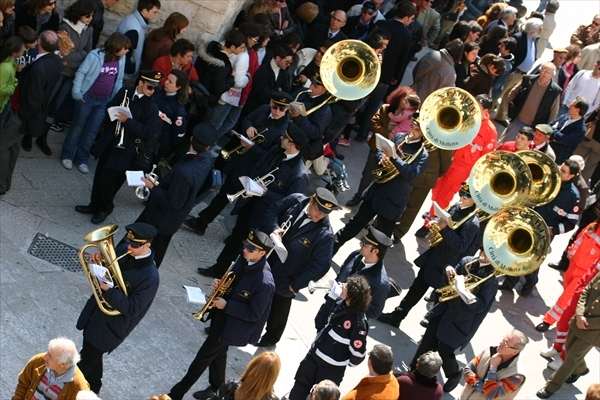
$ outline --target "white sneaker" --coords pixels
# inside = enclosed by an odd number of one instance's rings
[[[87,165],[85,164],[81,164],[79,165],[78,166],[78,170],[83,174],[87,174],[89,173],[89,169]]]
[[[65,169],[70,170],[72,169],[73,165],[72,160],[67,159],[63,159],[61,162],[62,165]]]
[[[548,363],[547,367],[550,369],[555,370],[555,371],[559,369],[563,363],[563,360],[559,358],[555,359],[549,363]]]
[[[547,359],[551,361],[555,358],[559,356],[559,353],[553,346],[548,349],[539,353],[542,357]]]

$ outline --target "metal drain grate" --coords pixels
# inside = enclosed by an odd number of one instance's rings
[[[44,260],[65,270],[72,272],[81,272],[82,270],[78,257],[78,249],[75,248],[45,235],[41,233],[37,233],[29,247],[28,253],[37,258]]]

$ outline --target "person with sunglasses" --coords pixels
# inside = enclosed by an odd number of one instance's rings
[[[208,367],[209,369],[209,387],[202,391],[194,393],[194,398],[200,399],[211,398],[226,381],[225,375],[228,346],[242,346],[257,343],[268,316],[275,289],[274,281],[266,256],[274,246],[273,242],[267,234],[257,230],[251,230],[243,243],[242,253],[229,269],[236,276],[230,290],[222,296],[214,298],[210,311],[210,326],[207,337],[182,379],[170,389],[169,395],[172,400],[181,400]],[[214,280],[213,289],[217,287],[220,281]]]
[[[316,281],[327,273],[331,261],[334,238],[330,222],[328,216],[332,211],[340,208],[334,194],[325,188],[319,187],[312,196],[308,197],[299,193],[290,194],[265,211],[265,230],[281,237],[282,243],[288,252],[286,260],[281,260],[277,254],[273,254],[269,259],[276,284],[276,292],[264,335],[258,345],[260,347],[271,347],[278,343],[285,329],[290,311],[292,301],[300,290],[307,287],[310,281]],[[284,235],[280,229],[286,222],[290,225]]]
[[[378,11],[374,3],[370,1],[367,1],[362,4],[360,15],[349,17],[347,23],[342,29],[349,39],[365,40],[369,34],[375,27],[375,18]]]
[[[116,194],[125,181],[127,170],[142,170],[146,172],[150,171],[158,142],[158,138],[161,131],[161,122],[158,108],[152,98],[160,82],[161,74],[155,71],[142,71],[138,79],[135,89],[121,88],[108,104],[107,108],[118,106],[127,102],[132,118],[123,112],[117,112],[115,121],[110,121],[107,116],[104,123],[104,128],[100,131],[92,153],[99,158],[95,172],[90,201],[87,205],[76,205],[75,211],[82,214],[92,214],[91,223],[100,224],[111,214],[114,207],[113,201]],[[116,134],[118,123],[122,130]]]
[[[124,294],[121,289],[104,282],[99,282],[103,295],[109,306],[119,311],[120,315],[112,316],[103,313],[99,308],[94,296],[89,298],[79,317],[76,325],[77,329],[83,331],[83,346],[80,353],[81,359],[78,366],[95,393],[99,393],[102,385],[103,367],[103,354],[112,352],[123,342],[145,315],[153,301],[159,286],[159,274],[154,261],[154,254],[151,248],[153,239],[157,236],[158,232],[154,226],[146,223],[138,222],[126,226],[127,233],[123,240],[116,246],[115,253],[117,257],[129,253],[118,261],[128,293]],[[98,253],[92,253],[91,261],[97,264],[110,262],[110,260],[102,260],[102,256]]]

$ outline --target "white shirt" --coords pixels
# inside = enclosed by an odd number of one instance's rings
[[[141,98],[145,95],[144,94],[137,91],[137,88],[134,93],[134,98]]]
[[[137,256],[135,256],[133,257],[137,260],[145,258],[150,256],[152,252],[151,251],[150,249],[146,254]]]
[[[589,106],[588,113],[593,111],[600,106],[600,77],[592,77],[592,70],[581,70],[574,75],[568,85],[564,92],[563,104],[568,106],[578,95],[583,98]]]
[[[523,72],[526,73],[532,68],[535,61],[536,54],[535,49],[535,40],[528,35],[526,41],[527,39],[527,48],[525,57],[521,64],[516,68]]]
[[[273,70],[275,78],[275,80],[277,80],[280,70],[279,66],[276,64],[274,58],[272,58],[270,62],[271,69]]]
[[[40,58],[50,53],[46,52],[41,52],[43,53],[38,53],[36,57],[34,58],[33,62],[37,61]]]
[[[299,154],[301,152],[297,152],[292,154],[288,154],[284,155],[287,157],[282,161],[287,161],[293,158]]]
[[[367,263],[364,258],[364,256],[361,260],[361,261],[364,265],[364,268],[362,270],[368,269],[369,268],[375,265],[377,263]]]

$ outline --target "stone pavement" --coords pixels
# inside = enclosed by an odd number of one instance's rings
[[[69,272],[32,256],[27,251],[36,233],[41,233],[74,247],[81,247],[83,235],[94,228],[87,217],[73,212],[74,205],[87,203],[93,175],[83,176],[77,170],[65,171],[56,156],[46,158],[35,147],[31,153],[22,153],[18,161],[12,190],[0,199],[0,400],[9,399],[15,386],[18,372],[33,354],[44,351],[49,338],[66,336],[81,344],[81,334],[75,328],[76,318],[91,292],[82,273]],[[220,249],[226,232],[222,217],[210,226],[205,236],[200,237],[183,230],[175,235],[161,270],[161,286],[151,309],[129,338],[112,354],[105,357],[104,386],[100,395],[105,399],[145,399],[151,394],[165,392],[181,377],[204,339],[203,324],[190,318],[194,307],[186,303],[183,285],[207,287],[210,281],[196,274],[195,267],[211,265]],[[559,273],[543,265],[538,290],[529,298],[503,293],[498,294],[496,303],[470,344],[457,357],[463,364],[486,346],[495,345],[512,326],[522,330],[532,339],[521,357],[520,370],[528,377],[518,399],[533,399],[550,372],[538,353],[552,342],[553,330],[542,335],[533,329],[553,302],[561,289]],[[286,394],[292,386],[295,371],[315,336],[313,318],[322,302],[323,290],[311,295],[305,289],[293,303],[290,321],[277,350],[284,364],[275,389],[278,395]],[[424,329],[418,323],[426,311],[424,302],[420,302],[403,323],[400,330],[372,321],[368,347],[381,342],[393,347],[397,365],[409,364]],[[417,255],[414,227],[386,257],[387,271],[405,290],[416,274],[411,262]],[[557,32],[564,43],[565,34],[580,23],[586,22],[596,10],[599,2],[567,0],[561,2]],[[131,188],[124,187],[116,198],[117,207],[105,223],[117,223],[122,227],[135,219],[142,209]],[[573,385],[567,385],[553,399],[583,398],[582,394],[591,383],[600,382],[600,356],[595,349],[586,358],[591,372]],[[367,149],[365,144],[352,143],[352,148],[343,148],[353,187],[357,186]],[[252,346],[229,349],[227,376],[236,378],[257,349]],[[368,371],[364,361],[360,366],[347,370],[341,392],[349,391]],[[559,235],[553,243],[553,251],[547,260],[556,260],[566,245],[569,235]],[[358,247],[358,241],[354,240],[344,246],[333,261],[339,265],[347,254]],[[332,214],[334,230],[341,228],[349,216],[349,209]],[[54,153],[58,154],[64,134],[51,134],[50,140]],[[203,389],[207,383],[206,373],[193,389]],[[387,302],[387,312],[398,304],[399,298]],[[460,385],[447,399],[459,398]],[[342,202],[348,200],[352,193],[347,192],[339,196]]]

